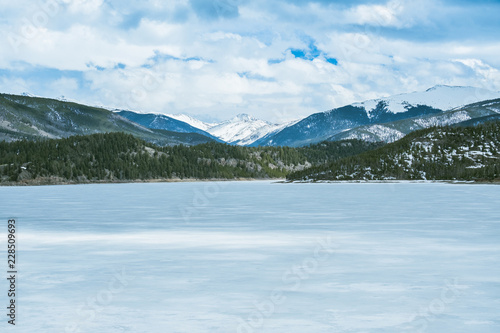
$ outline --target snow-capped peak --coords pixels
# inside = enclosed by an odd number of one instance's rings
[[[208,123],[204,122],[185,114],[167,114],[167,116],[189,124],[190,125],[205,131],[214,136],[228,143],[240,145],[246,145],[250,144],[266,135],[281,129],[290,124],[273,124],[264,120],[258,119],[250,115],[243,113],[241,113],[229,120],[218,123]]]
[[[187,115],[180,114],[166,115],[170,117],[187,123],[194,127],[201,129],[218,138],[225,142],[240,145],[248,145],[267,135],[280,130],[296,122],[289,122],[282,124],[274,124],[264,120],[258,119],[246,113],[241,113],[229,120],[218,123],[206,123]]]
[[[267,134],[274,129],[275,125],[263,120],[257,119],[246,114],[240,114],[230,120],[225,121],[207,130],[207,132],[226,142],[241,145],[246,145],[252,143],[263,136]]]
[[[407,111],[407,105],[411,106],[424,105],[443,110],[449,110],[461,106],[485,100],[491,99],[500,98],[500,92],[496,92],[481,88],[457,86],[437,85],[422,92],[415,92],[395,95],[390,97],[370,100],[352,105],[357,106],[364,107],[368,113],[376,107],[379,102],[386,102],[388,111],[394,113],[398,113]]]

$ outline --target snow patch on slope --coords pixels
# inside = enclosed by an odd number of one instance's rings
[[[348,135],[345,139],[355,139],[372,142],[383,141],[388,143],[397,141],[405,136],[405,134],[395,129],[381,125],[372,125],[367,127],[363,130],[367,133],[361,132],[354,132]]]
[[[415,119],[414,122],[424,128],[427,128],[435,126],[443,126],[450,125],[465,121],[472,119],[469,114],[465,111],[460,111],[454,113],[448,117],[445,118],[437,116],[423,118]]]
[[[207,131],[208,129],[217,125],[217,123],[207,123],[199,120],[188,115],[182,114],[167,114],[165,115],[169,117],[186,123],[196,128],[203,130],[203,131]]]
[[[405,134],[395,129],[391,128],[381,125],[373,125],[367,128],[368,132],[373,134],[377,136],[382,140],[388,142],[393,142],[398,140],[404,137],[406,135]]]

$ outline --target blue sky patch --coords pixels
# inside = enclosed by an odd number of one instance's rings
[[[330,58],[326,57],[325,60],[329,63],[334,65],[338,65],[338,63],[337,59],[333,58]]]

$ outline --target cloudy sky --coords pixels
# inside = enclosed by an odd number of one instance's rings
[[[343,1],[337,0],[167,0],[24,0],[10,1],[0,0],[0,92],[19,94],[25,92],[48,97],[61,97],[89,104],[148,112],[185,113],[207,120],[225,120],[241,112],[277,122],[295,119],[317,112],[368,99],[425,89],[438,84],[475,86],[500,91],[500,1],[436,0],[392,0],[388,1],[366,0]]]

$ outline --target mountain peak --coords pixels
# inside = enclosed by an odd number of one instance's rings
[[[225,121],[207,130],[207,132],[220,139],[228,143],[240,145],[248,145],[253,143],[264,136],[276,131],[281,128],[282,125],[272,124],[264,120],[258,119],[247,114],[242,113],[227,121]]]

